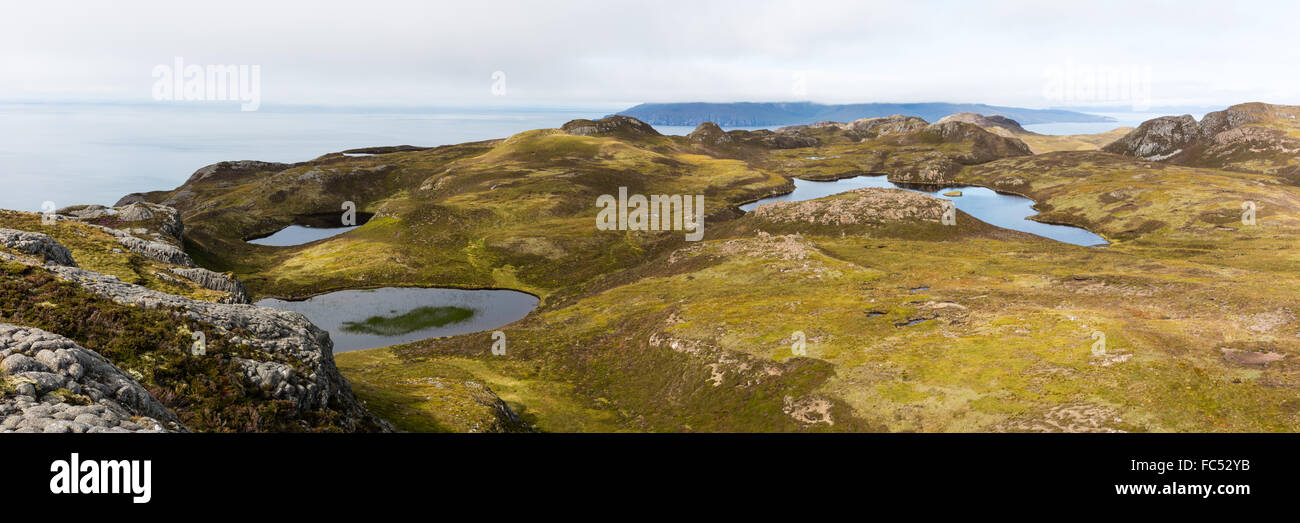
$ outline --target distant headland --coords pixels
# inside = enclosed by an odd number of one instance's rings
[[[784,102],[762,103],[755,102],[713,103],[696,102],[692,103],[643,103],[615,114],[629,116],[654,125],[694,126],[704,122],[713,122],[725,127],[810,124],[825,121],[852,121],[857,119],[898,115],[918,117],[930,121],[936,121],[948,115],[959,113],[973,113],[1004,116],[1026,125],[1045,123],[1078,122],[1106,122],[1115,120],[1109,117],[1058,109],[1033,109],[965,103],[890,103],[822,104],[807,102]]]

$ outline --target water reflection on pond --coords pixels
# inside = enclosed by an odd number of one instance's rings
[[[794,179],[795,190],[790,193],[763,199],[739,207],[747,213],[762,204],[778,201],[801,201],[819,198],[859,188],[895,188],[924,193],[939,198],[953,201],[956,208],[982,221],[1000,227],[1024,232],[1068,243],[1085,246],[1109,245],[1105,239],[1085,229],[1063,225],[1048,224],[1026,219],[1038,213],[1032,207],[1034,202],[1028,198],[1000,193],[984,187],[968,186],[928,186],[900,185],[889,181],[885,175],[873,176],[859,176],[833,181],[813,181]],[[960,190],[961,196],[946,196],[942,193]]]
[[[389,287],[369,290],[347,290],[324,294],[300,301],[289,301],[270,298],[258,301],[257,305],[301,313],[317,326],[329,332],[334,344],[334,353],[393,345],[429,338],[493,330],[523,318],[539,304],[538,298],[529,294],[510,290],[475,290],[424,288],[397,288]]]

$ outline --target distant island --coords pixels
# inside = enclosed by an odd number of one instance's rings
[[[936,121],[951,114],[968,113],[1005,116],[1025,125],[1045,123],[1076,122],[1111,122],[1113,118],[1059,109],[1033,109],[975,104],[941,103],[892,103],[824,104],[805,102],[770,103],[739,102],[735,103],[644,103],[615,114],[633,117],[653,125],[693,126],[706,122],[713,122],[726,127],[811,124],[826,121],[852,121],[857,119],[898,115],[917,117],[930,121]]]

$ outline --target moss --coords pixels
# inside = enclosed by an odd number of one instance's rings
[[[851,140],[828,131],[816,147],[787,149],[735,146],[718,153],[669,137],[576,137],[545,129],[491,142],[357,159],[336,159],[230,179],[231,186],[193,185],[204,211],[187,210],[196,261],[240,274],[257,293],[287,295],[381,285],[507,286],[543,296],[543,306],[508,328],[508,355],[494,357],[487,332],[338,355],[339,366],[369,405],[407,430],[463,430],[491,422],[490,414],[466,400],[465,382],[487,383],[532,424],[549,431],[999,431],[1057,427],[1061,416],[1085,416],[1088,428],[1140,431],[1296,431],[1295,403],[1287,396],[1300,379],[1294,358],[1247,370],[1223,359],[1219,347],[1264,343],[1288,355],[1300,350],[1288,312],[1299,289],[1300,254],[1289,248],[1300,233],[1300,193],[1267,175],[1166,165],[1096,152],[1057,152],[968,165],[991,153],[972,141],[945,142],[938,134]],[[679,235],[595,231],[593,200],[622,186],[644,194],[703,194],[719,208],[790,189],[789,178],[835,179],[850,173],[885,173],[894,178],[980,185],[1034,198],[1042,221],[1083,226],[1117,241],[1108,249],[1084,248],[1000,230],[963,215],[954,229],[899,223],[876,227],[781,225],[722,211],[710,222],[705,242],[687,244]],[[277,249],[243,245],[238,236],[279,226],[299,214],[322,212],[352,193],[380,217],[347,234],[308,246]],[[314,171],[378,168],[390,166],[361,187],[296,182]],[[1229,219],[1246,199],[1259,203],[1260,226],[1251,228]],[[272,188],[304,195],[272,208],[259,198]],[[795,355],[790,342],[793,331],[806,333],[808,353]],[[1093,355],[1093,332],[1107,335],[1107,351]],[[770,235],[799,233],[788,242]]]
[[[453,323],[463,322],[475,314],[474,310],[461,307],[448,306],[444,307],[426,307],[417,308],[399,315],[391,316],[374,316],[359,322],[345,322],[341,329],[347,332],[371,334],[385,336],[396,336],[432,327],[439,327]]]
[[[50,395],[54,396],[59,402],[66,403],[73,405],[91,405],[93,402],[89,397],[71,392],[71,391],[65,388],[60,388],[48,393]]]
[[[151,289],[196,299],[214,301],[226,295],[222,292],[206,289],[196,283],[172,274],[169,269],[175,266],[149,259],[139,254],[128,251],[112,236],[97,228],[73,221],[59,221],[54,225],[43,225],[39,214],[4,210],[0,210],[0,223],[9,228],[47,234],[69,250],[79,267],[114,276],[125,282],[141,285]],[[132,227],[147,225],[139,222],[130,222]]]
[[[59,280],[46,270],[14,263],[3,263],[0,270],[0,321],[38,328],[65,336],[98,353],[135,377],[190,429],[203,432],[322,431],[339,431],[338,414],[332,411],[297,411],[290,402],[272,399],[264,392],[248,386],[236,358],[266,359],[266,355],[230,341],[233,337],[248,334],[236,332],[220,335],[216,326],[175,316],[164,311],[122,305],[87,292],[74,283]],[[207,354],[201,357],[191,356],[188,351],[193,330],[207,333]],[[303,372],[307,369],[301,362],[284,358],[277,358]],[[69,393],[63,397],[72,402],[79,399]],[[59,304],[52,308],[45,303]]]

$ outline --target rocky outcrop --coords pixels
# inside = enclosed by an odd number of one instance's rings
[[[188,267],[194,267],[195,265],[191,258],[180,248],[172,244],[156,241],[141,239],[119,230],[105,228],[117,237],[118,242],[129,250],[154,260],[166,263]]]
[[[483,407],[490,410],[492,414],[490,421],[486,426],[475,427],[473,432],[507,433],[532,432],[536,430],[526,422],[503,400],[487,386],[474,382],[469,382],[465,384],[472,389],[471,397],[477,403]]]
[[[662,135],[650,125],[631,117],[615,115],[603,118],[595,121],[584,119],[572,120],[562,125],[561,130],[570,134],[586,136],[610,136],[625,139],[631,139],[660,136]]]
[[[1201,126],[1191,115],[1161,117],[1143,122],[1138,128],[1116,141],[1103,147],[1102,151],[1109,152],[1151,160],[1162,160],[1172,157],[1202,138]]]
[[[781,135],[813,136],[828,132],[846,137],[855,141],[868,140],[884,136],[909,134],[917,132],[925,128],[929,124],[924,119],[900,115],[893,115],[885,117],[858,119],[848,123],[827,121],[813,124],[788,126],[779,128],[776,132]]]
[[[429,150],[431,147],[425,147],[406,145],[401,145],[397,146],[384,146],[357,148],[341,151],[340,154],[369,155],[373,155],[386,154],[398,152],[415,152]]]
[[[945,207],[944,200],[920,193],[899,189],[864,188],[821,199],[794,202],[784,201],[770,203],[758,206],[752,213],[753,218],[772,223],[801,223],[825,225],[862,225],[877,226],[893,222],[920,223],[940,223]]]
[[[183,240],[184,227],[180,213],[177,209],[163,205],[144,202],[140,202],[117,207],[117,219],[126,222],[150,222],[151,228],[174,240],[178,243]]]
[[[962,154],[944,154],[948,161],[930,166],[930,170],[946,176],[948,162],[954,161],[964,164],[976,164],[1007,157],[1032,154],[1028,146],[1017,138],[992,133],[977,125],[957,119],[931,124],[920,118],[895,115],[890,117],[862,119],[848,123],[832,122],[781,127],[765,141],[765,145],[774,148],[797,148],[838,143],[876,141],[884,145],[925,147],[940,143],[969,144],[969,152]]]
[[[288,401],[298,411],[332,411],[340,416],[339,425],[347,430],[368,430],[389,427],[359,404],[345,378],[338,372],[333,359],[333,347],[328,333],[316,327],[300,314],[244,304],[225,304],[190,299],[123,282],[115,277],[79,268],[47,265],[43,267],[60,278],[74,282],[91,292],[119,303],[150,309],[161,309],[175,315],[214,326],[218,331],[205,333],[209,339],[220,335],[234,345],[245,345],[261,355],[256,358],[235,358],[250,384],[266,392],[272,399]],[[0,257],[24,263],[21,259],[0,253]]]
[[[348,383],[337,370],[332,357],[333,347],[328,333],[316,327],[300,314],[243,304],[222,304],[195,300],[151,290],[91,271],[69,268],[54,268],[60,276],[78,283],[88,290],[117,302],[149,308],[164,308],[190,319],[215,325],[223,331],[208,336],[228,336],[228,341],[249,346],[266,355],[265,360],[239,359],[251,384],[269,393],[273,398],[292,402],[300,410],[338,409],[355,425],[373,416],[357,402]],[[286,361],[302,362],[303,368],[297,369]]]
[[[171,273],[181,276],[206,288],[226,293],[223,303],[249,303],[249,296],[244,284],[232,276],[197,267],[181,246],[183,235],[183,226],[179,212],[170,207],[151,203],[133,203],[113,208],[98,206],[78,206],[58,210],[58,218],[84,222],[112,236],[126,249],[156,261],[177,266],[169,269]],[[47,235],[23,231],[0,229],[0,244],[34,255],[42,256],[47,263],[76,267],[69,251]],[[180,281],[166,273],[155,272],[159,277],[172,282]],[[128,226],[120,229],[98,224],[107,221]],[[132,225],[144,225],[147,227],[129,227]],[[141,239],[137,234],[150,236]]]
[[[67,338],[38,329],[0,323],[0,432],[92,433],[101,432],[163,432],[186,431],[177,418],[132,377],[95,352],[84,348]]]
[[[987,129],[992,128],[999,128],[1009,130],[1019,134],[1035,134],[1023,128],[1020,123],[1013,119],[998,115],[983,115],[975,113],[957,113],[940,119],[937,123],[944,123],[948,121],[960,121],[973,124]]]
[[[900,115],[893,115],[888,117],[859,119],[844,125],[844,129],[851,132],[860,139],[870,139],[882,136],[913,133],[922,129],[928,124],[924,119]]]
[[[264,171],[278,171],[290,168],[293,164],[244,160],[242,161],[225,161],[203,167],[194,172],[186,182],[186,185],[204,181],[217,181],[227,178],[232,178]]]
[[[1102,148],[1103,151],[1157,161],[1168,161],[1179,164],[1285,173],[1296,172],[1296,158],[1300,152],[1300,140],[1293,136],[1300,128],[1300,107],[1253,103],[1233,105],[1226,110],[1207,113],[1199,123],[1190,115],[1160,117],[1143,123],[1138,128],[1116,141]],[[1248,152],[1253,161],[1249,169],[1236,164],[1242,152]]]
[[[1031,155],[1032,153],[1027,145],[1018,139],[994,134],[974,124],[953,120],[928,125],[921,131],[921,135],[933,136],[946,143],[968,142],[972,144],[971,152],[954,157],[959,162],[965,164],[978,164],[1006,157]]]
[[[777,132],[763,135],[759,140],[764,146],[776,149],[790,149],[816,146],[819,142],[815,137],[798,135],[796,131]]]
[[[963,165],[946,155],[936,152],[932,152],[890,170],[888,177],[889,181],[897,183],[906,183],[930,185],[943,185],[952,184]]]
[[[687,135],[687,139],[694,143],[713,146],[730,144],[735,142],[723,129],[713,122],[705,122],[698,125],[692,132]]]
[[[0,229],[0,245],[28,254],[41,257],[47,263],[65,266],[77,267],[69,250],[49,236],[45,234],[9,229]]]
[[[250,302],[247,290],[242,282],[231,276],[206,269],[194,267],[196,268],[171,268],[171,272],[180,275],[209,289],[228,293],[230,297],[224,301],[228,303],[246,304]]]
[[[1016,121],[1010,118],[998,115],[983,115],[975,113],[956,113],[940,119],[935,123],[945,123],[951,121],[955,121],[969,123],[994,132],[999,129],[1008,131],[1012,134],[1037,134],[1026,130]]]
[[[119,231],[111,230],[118,229],[127,234],[140,235],[179,246],[183,240],[184,227],[180,212],[173,207],[142,201],[134,201],[113,207],[107,207],[99,205],[84,205],[65,207],[55,212],[60,219],[70,219],[109,229],[117,235]]]
[[[105,216],[114,214],[113,209],[100,205],[78,205],[76,206],[71,206],[58,209],[55,214],[69,217],[73,219],[81,220],[96,219]]]
[[[93,223],[89,224],[115,237],[119,243],[129,250],[159,262],[188,267],[195,267],[194,263],[187,253],[181,248],[179,240],[183,229],[180,223],[179,214],[175,218],[175,227],[168,227],[170,241],[164,241],[161,234],[157,233],[152,234],[155,239],[147,239],[138,237],[132,233],[149,234],[148,229],[136,228],[129,230],[119,229]],[[126,207],[138,206],[144,204],[133,204]],[[175,236],[170,236],[171,232],[175,232]]]

